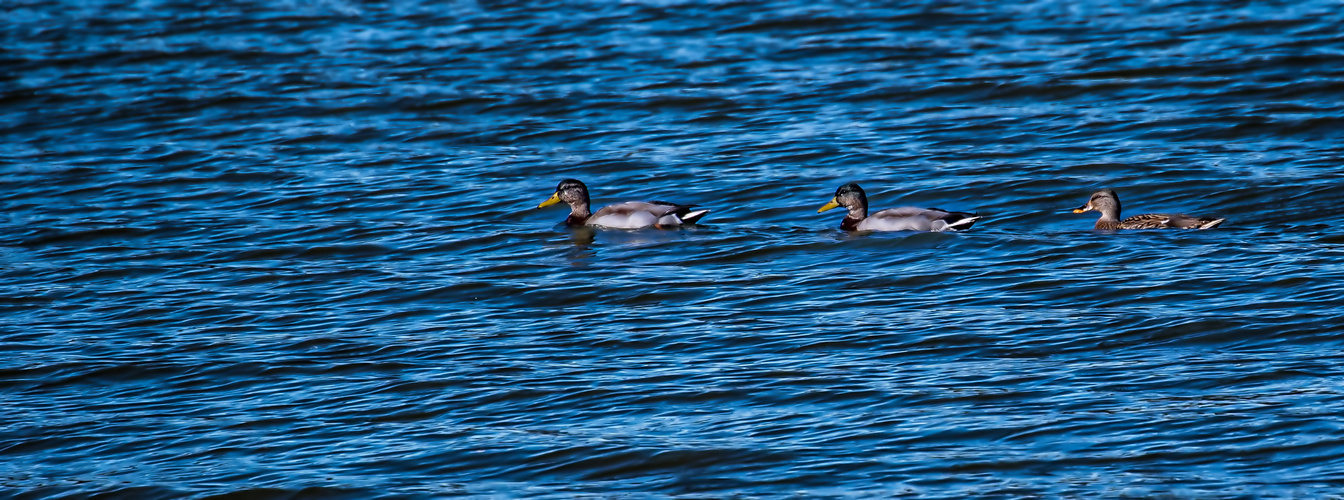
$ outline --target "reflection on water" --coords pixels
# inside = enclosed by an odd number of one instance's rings
[[[575,247],[587,250],[591,248],[594,242],[597,232],[597,228],[586,227],[577,227],[569,228],[568,232],[571,242]]]
[[[571,266],[584,267],[591,265],[594,259],[598,258],[598,253],[594,248],[594,244],[598,231],[595,227],[575,227],[567,229],[570,242],[573,248],[565,254]]]

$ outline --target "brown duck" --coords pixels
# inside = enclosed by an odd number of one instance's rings
[[[1099,230],[1140,229],[1165,229],[1169,228],[1188,229],[1208,229],[1216,227],[1225,221],[1225,218],[1194,217],[1181,214],[1140,214],[1120,220],[1121,205],[1117,194],[1112,189],[1104,189],[1093,194],[1086,205],[1073,210],[1074,213],[1083,213],[1089,211],[1097,211],[1102,214],[1093,228]]]

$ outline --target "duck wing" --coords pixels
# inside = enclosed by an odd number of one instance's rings
[[[1197,217],[1180,214],[1158,214],[1144,214],[1128,217],[1120,222],[1120,229],[1165,229],[1169,228],[1186,229],[1208,229],[1216,227],[1226,220],[1221,218]]]
[[[975,213],[960,212],[944,210],[936,208],[930,208],[925,211],[930,214],[937,213],[943,214],[936,220],[942,222],[946,226],[940,229],[934,229],[939,231],[950,230],[964,230],[969,229],[982,217]]]
[[[1199,217],[1189,216],[1182,214],[1171,215],[1166,223],[1166,227],[1186,229],[1208,229],[1216,227],[1226,220],[1225,218]]]
[[[975,214],[949,211],[933,208],[905,207],[899,207],[879,211],[872,214],[859,223],[856,229],[861,230],[894,231],[912,230],[917,231],[940,231],[969,229],[979,217]]]
[[[686,205],[655,201],[651,202],[632,201],[605,206],[588,218],[587,224],[615,228],[641,228],[653,226],[672,226],[693,223],[710,211],[708,210],[691,210],[697,205]]]
[[[1120,221],[1119,226],[1120,229],[1155,229],[1175,227],[1168,224],[1174,215],[1168,214],[1151,213],[1131,216]]]
[[[707,209],[701,210],[693,210],[693,208],[699,206],[694,204],[678,204],[669,202],[657,201],[648,202],[648,203],[667,207],[671,207],[671,211],[660,218],[659,225],[668,226],[686,224],[694,224],[705,215],[711,211]]]

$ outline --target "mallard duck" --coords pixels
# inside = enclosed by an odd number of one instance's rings
[[[868,215],[868,203],[863,189],[855,183],[848,183],[838,188],[830,202],[818,209],[818,213],[843,206],[850,212],[842,221],[840,228],[849,231],[900,231],[904,230],[923,231],[949,231],[969,229],[980,217],[974,213],[952,212],[935,208],[902,207],[882,210]]]
[[[587,187],[583,182],[573,179],[565,179],[558,185],[554,194],[537,207],[541,208],[564,202],[570,206],[571,212],[565,221],[568,226],[598,226],[614,228],[670,227],[695,223],[711,210],[691,210],[697,205],[685,205],[658,201],[648,202],[631,201],[606,206],[594,213],[590,213],[590,200]]]
[[[1216,227],[1225,221],[1225,218],[1194,217],[1181,214],[1141,214],[1119,220],[1121,205],[1117,194],[1112,189],[1104,189],[1093,194],[1086,205],[1073,210],[1073,213],[1083,213],[1089,211],[1097,211],[1102,214],[1093,228],[1099,230],[1140,229],[1163,229],[1168,228],[1191,229],[1208,229]]]

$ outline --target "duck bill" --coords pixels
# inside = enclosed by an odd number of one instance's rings
[[[840,206],[836,199],[833,197],[829,202],[818,209],[817,212],[819,213],[836,208]]]
[[[1076,214],[1085,212],[1091,210],[1091,206],[1089,205],[1084,205],[1084,206],[1073,209],[1072,212]]]
[[[561,203],[560,193],[557,191],[550,197],[545,201],[539,204],[537,208],[542,208]]]

